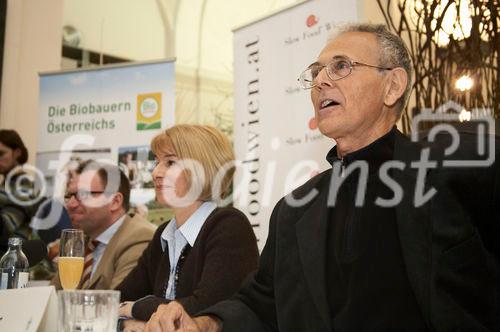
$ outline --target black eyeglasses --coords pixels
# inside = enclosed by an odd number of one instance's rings
[[[355,61],[345,57],[335,57],[333,60],[325,65],[322,65],[318,63],[313,63],[305,70],[301,73],[298,79],[300,86],[304,89],[310,89],[318,85],[315,80],[323,68],[326,68],[327,76],[333,81],[339,80],[351,74],[354,67],[357,66],[363,66],[380,69],[381,70],[391,70],[395,68],[383,67],[377,66]]]
[[[76,200],[80,202],[88,200],[92,197],[105,193],[105,191],[89,191],[81,190],[83,191],[72,192],[68,192],[64,195],[64,199],[65,203],[67,203],[72,199],[70,198],[75,197]]]

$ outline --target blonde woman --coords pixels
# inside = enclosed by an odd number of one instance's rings
[[[251,225],[243,213],[231,207],[218,207],[217,202],[228,195],[234,171],[232,164],[234,156],[230,142],[222,133],[213,127],[198,125],[177,125],[156,136],[151,143],[151,148],[156,157],[157,164],[152,173],[156,192],[156,198],[159,203],[172,209],[175,217],[169,222],[160,226],[139,261],[137,266],[116,289],[121,290],[122,303],[120,315],[134,320],[123,321],[125,328],[136,324],[140,326],[149,319],[159,305],[175,300],[183,305],[189,313],[193,314],[233,294],[247,275],[258,267],[258,251],[254,234]]]

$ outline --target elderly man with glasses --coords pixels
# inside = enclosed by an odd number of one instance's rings
[[[351,25],[343,28],[329,41],[318,57],[299,77],[302,88],[310,89],[317,123],[321,133],[337,142],[327,156],[332,168],[318,175],[278,202],[271,217],[269,235],[260,259],[260,268],[230,300],[221,302],[191,318],[176,302],[159,308],[146,327],[148,331],[457,331],[498,331],[500,314],[499,242],[500,172],[496,161],[486,167],[445,168],[444,159],[477,160],[475,134],[462,134],[458,150],[448,156],[449,135],[436,135],[425,142],[412,142],[394,127],[407,102],[411,89],[412,65],[407,49],[401,39],[379,25]]]
[[[128,274],[136,265],[139,258],[153,236],[156,227],[137,216],[131,217],[126,214],[129,208],[130,184],[126,176],[117,166],[89,160],[81,164],[76,171],[76,175],[70,179],[64,198],[65,205],[74,227],[82,229],[88,239],[85,257],[84,269],[80,283],[79,288],[84,289],[114,289]],[[55,284],[60,287],[58,275],[54,279]]]

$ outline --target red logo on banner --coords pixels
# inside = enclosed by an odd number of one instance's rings
[[[311,27],[318,23],[318,20],[316,16],[311,14],[312,15],[309,15],[306,21],[306,23],[307,27]]]
[[[318,128],[317,125],[317,123],[315,117],[312,117],[309,121],[308,126],[310,130],[314,130]]]

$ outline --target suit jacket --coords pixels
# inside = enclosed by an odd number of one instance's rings
[[[88,289],[114,289],[129,273],[137,264],[138,259],[152,238],[156,229],[155,226],[144,220],[138,216],[131,218],[127,215],[123,223],[117,230],[106,247],[91,279],[90,278]],[[57,289],[61,288],[59,277],[57,274],[54,279]]]
[[[394,159],[404,162],[405,168],[393,168],[391,177],[402,187],[403,199],[396,207],[398,233],[409,280],[428,329],[432,331],[499,331],[500,303],[500,278],[499,273],[500,247],[498,239],[500,232],[499,214],[500,206],[500,174],[497,158],[491,167],[445,168],[439,166],[428,171],[424,187],[425,192],[433,188],[437,191],[429,201],[419,207],[414,204],[417,178],[422,175],[416,168],[411,168],[411,162],[420,159],[421,151],[429,147],[430,159],[443,160],[448,143],[446,138],[439,138],[431,145],[414,143],[398,132],[396,137]],[[286,196],[278,202],[271,216],[269,235],[256,273],[231,300],[222,302],[198,314],[212,314],[223,318],[223,331],[332,331],[332,321],[326,295],[325,265],[327,233],[327,203],[332,177],[331,169],[315,177],[291,194],[296,200],[315,193],[315,197],[303,206],[292,206]],[[474,152],[476,140],[470,135],[464,134],[460,149],[445,159],[478,159]],[[499,146],[497,141],[495,154],[498,158]]]

